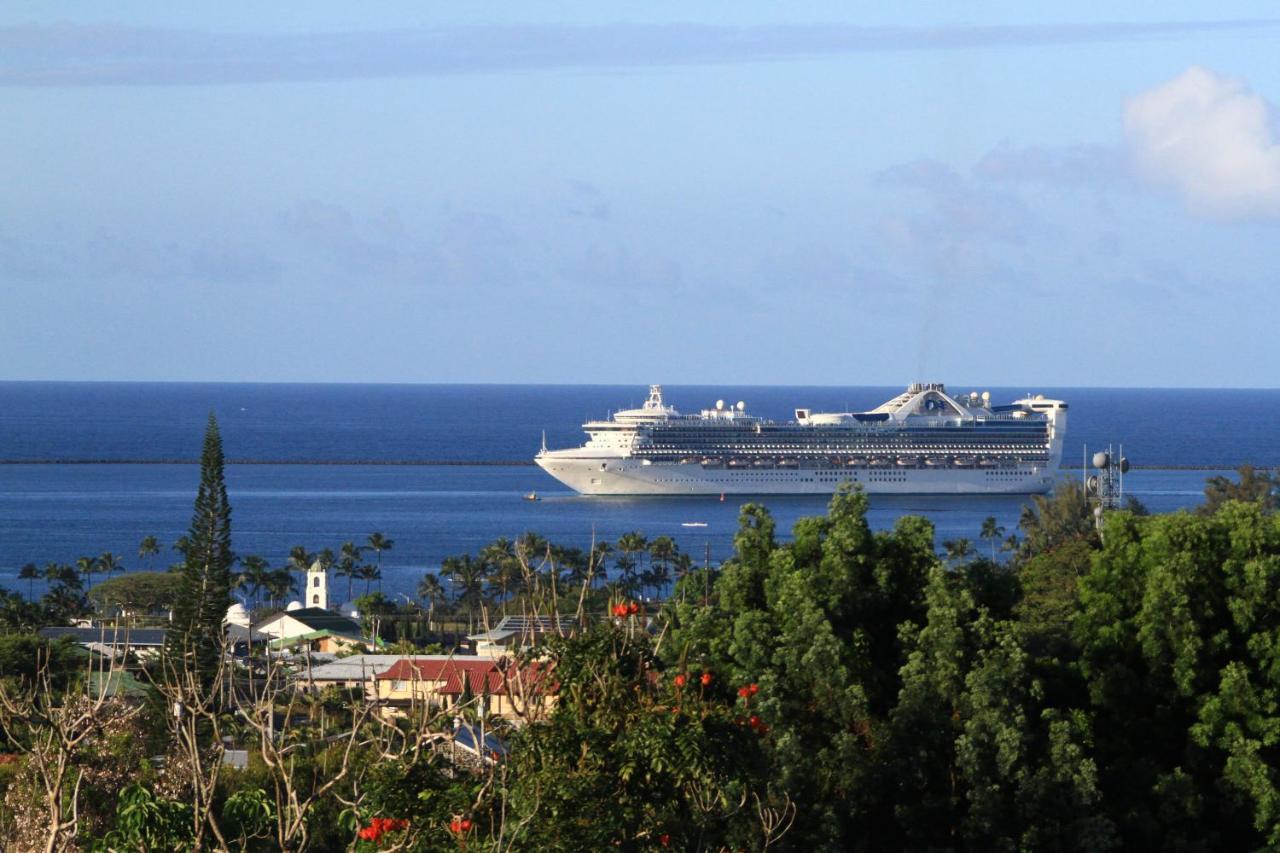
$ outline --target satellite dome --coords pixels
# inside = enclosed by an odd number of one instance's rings
[[[290,612],[298,610],[303,609],[303,606],[301,602],[297,600],[293,600],[288,603],[286,607],[286,612]]]
[[[339,614],[354,619],[359,619],[359,611],[355,603],[356,602],[347,602],[340,605],[338,609]]]
[[[725,401],[722,399],[716,400],[715,406],[716,410],[720,411],[724,409],[725,405]]]
[[[745,401],[737,401],[736,407],[739,412],[743,412],[745,409]]]
[[[224,617],[224,624],[235,625],[245,627],[249,626],[249,615],[243,604],[235,602],[228,608]]]
[[[1093,455],[1092,460],[1094,467],[1101,469],[1107,468],[1110,462],[1110,458],[1108,453],[1104,451],[1099,451]]]

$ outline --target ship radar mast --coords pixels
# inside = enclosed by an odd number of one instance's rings
[[[662,410],[664,406],[662,386],[659,384],[651,384],[649,387],[649,395],[643,407],[646,410]]]

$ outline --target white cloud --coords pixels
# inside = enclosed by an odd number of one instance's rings
[[[1200,67],[1192,67],[1174,79],[1128,100],[1125,107],[1125,132],[1134,167],[1142,179],[1178,193],[1193,213],[1214,218],[1280,217],[1280,144],[1274,131],[1272,108],[1262,97],[1249,91],[1242,81],[1226,78]]]

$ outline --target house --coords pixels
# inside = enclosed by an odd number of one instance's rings
[[[402,659],[404,655],[365,654],[354,655],[301,669],[294,677],[294,685],[303,692],[317,692],[328,686],[343,688],[362,688],[367,698],[374,698],[376,694],[374,678]]]
[[[72,627],[54,626],[41,628],[38,633],[41,638],[56,640],[69,637],[85,648],[100,655],[116,658],[122,657],[128,652],[144,657],[157,655],[164,644],[166,632],[164,628],[134,628],[127,626],[102,625],[95,627]]]
[[[290,608],[267,619],[255,627],[257,632],[270,638],[272,648],[294,648],[305,646],[314,652],[336,652],[365,643],[360,624],[347,617],[319,607],[299,607],[294,603]]]
[[[570,636],[578,626],[576,620],[570,617],[562,617],[557,620],[546,616],[507,615],[495,627],[482,633],[468,635],[467,639],[474,643],[477,655],[499,655],[511,654],[535,645],[548,635]]]
[[[473,704],[487,715],[517,721],[544,716],[554,705],[554,683],[547,678],[547,667],[535,663],[517,667],[508,657],[468,656],[428,656],[401,659],[374,678],[376,698],[389,716],[401,715],[411,710],[443,711]]]

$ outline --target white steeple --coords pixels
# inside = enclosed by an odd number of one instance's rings
[[[304,593],[304,606],[324,609],[328,609],[328,580],[327,571],[318,560],[311,565],[306,576],[306,587]]]

